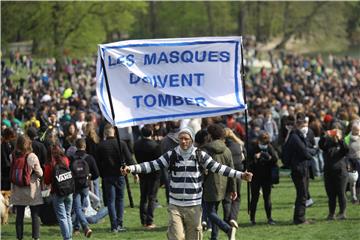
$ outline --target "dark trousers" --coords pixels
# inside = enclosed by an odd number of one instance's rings
[[[335,172],[324,172],[324,179],[326,192],[328,197],[328,201],[329,213],[331,215],[335,214],[336,204],[336,198],[338,198],[339,204],[339,213],[341,214],[345,213],[346,205],[346,197],[345,192],[347,181],[347,176],[343,175],[340,171],[339,173]]]
[[[271,197],[271,181],[252,181],[251,184],[251,191],[250,212],[250,219],[255,222],[255,216],[260,193],[260,189],[262,189],[264,202],[264,206],[266,213],[268,219],[271,219],[271,212],[272,208]]]
[[[232,219],[236,221],[237,221],[238,215],[240,208],[241,196],[240,198],[241,186],[241,181],[240,179],[236,179],[236,187],[237,197],[233,202],[230,198],[229,194],[227,194],[225,198],[222,202],[224,217],[224,222],[225,220],[228,224]]]
[[[108,210],[111,226],[111,230],[115,230],[119,227],[123,227],[124,202],[125,179],[124,176],[111,176],[107,177],[104,177],[105,190],[107,198],[107,204]]]
[[[209,218],[210,218],[212,227],[211,238],[209,239],[214,240],[216,240],[218,236],[218,230],[219,228],[226,233],[227,233],[231,230],[231,226],[220,218],[219,217],[217,214],[218,207],[220,203],[220,201],[216,202],[206,202],[207,213]]]
[[[153,223],[155,203],[156,199],[156,197],[160,182],[160,180],[158,176],[140,176],[140,191],[141,195],[140,200],[140,208],[139,206],[141,224],[144,225],[149,225]]]
[[[296,196],[294,213],[293,220],[295,224],[297,224],[302,223],[306,221],[305,216],[306,208],[306,204],[308,189],[308,174],[306,170],[304,172],[294,171],[292,171],[291,176],[296,189]]]
[[[40,218],[39,220],[40,205],[36,206],[30,206],[31,215],[32,221],[32,238],[36,239],[39,238],[40,234]],[[24,217],[25,206],[21,206],[17,205],[16,208],[16,233],[17,239],[23,239]]]

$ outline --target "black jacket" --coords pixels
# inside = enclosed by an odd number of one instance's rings
[[[97,145],[93,140],[88,137],[86,137],[86,152],[91,155],[94,156],[96,156],[96,151]]]
[[[93,156],[89,154],[88,153],[84,160],[88,163],[89,167],[89,171],[91,175],[91,180],[94,180],[98,178],[99,176],[99,172],[97,164]],[[83,157],[86,153],[86,151],[82,150],[77,150],[75,154],[71,158],[71,164],[75,159],[79,159]]]
[[[120,170],[121,166],[125,164],[130,165],[136,164],[135,163],[125,142],[121,140],[122,155],[120,155],[120,151],[118,143],[116,137],[111,137],[99,143],[97,148],[96,161],[100,172],[100,176],[103,177],[121,176]]]
[[[319,146],[323,151],[324,161],[324,174],[334,171],[341,173],[341,174],[345,175],[347,174],[346,163],[344,156],[346,156],[348,149],[346,145],[343,140],[336,141],[331,137],[324,135],[320,137]]]
[[[32,145],[33,151],[38,158],[42,168],[44,169],[44,165],[47,159],[47,150],[45,146],[42,142],[40,142],[36,139],[35,138],[32,142]]]
[[[297,129],[293,131],[292,131],[287,142],[286,143],[283,150],[283,157],[287,159],[289,165],[292,171],[299,171],[303,173],[307,172],[308,170],[308,163],[312,158],[312,156],[316,154],[316,150],[312,148],[312,146],[308,139],[304,137],[302,133]]]
[[[159,145],[156,141],[149,139],[141,139],[137,141],[136,141],[134,145],[134,152],[137,163],[149,162],[158,158],[161,156],[160,146]],[[159,175],[159,171],[149,174],[152,177],[156,177]],[[146,175],[140,174],[140,177],[144,177]]]
[[[249,170],[254,174],[253,179],[255,181],[263,181],[268,182],[270,183],[272,179],[272,168],[277,165],[278,157],[278,156],[274,148],[271,144],[269,144],[267,149],[263,150],[259,148],[258,144],[253,144],[249,150]],[[259,153],[260,153],[260,158],[258,159],[254,156]]]

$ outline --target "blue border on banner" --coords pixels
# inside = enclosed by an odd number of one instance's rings
[[[174,114],[163,115],[138,118],[134,118],[122,121],[115,122],[115,125],[122,124],[131,123],[135,123],[140,122],[146,120],[152,120],[159,119],[160,122],[162,118],[163,119],[183,117],[188,117],[202,115],[220,113],[230,111],[241,110],[246,109],[245,105],[241,103],[239,93],[239,85],[238,80],[239,70],[238,65],[239,61],[238,57],[239,45],[240,41],[230,40],[225,41],[201,41],[187,42],[165,43],[155,43],[133,44],[121,45],[119,46],[101,47],[102,53],[105,58],[105,49],[114,49],[134,47],[164,46],[181,46],[203,44],[230,43],[235,44],[235,66],[234,70],[235,86],[235,91],[236,99],[239,105],[239,106],[235,107],[218,109],[219,110],[212,110],[197,112]],[[104,73],[101,77],[100,88],[100,93],[103,100],[105,100],[103,95],[104,87]],[[107,115],[107,108],[105,104],[102,104]],[[103,70],[101,66],[101,73]]]

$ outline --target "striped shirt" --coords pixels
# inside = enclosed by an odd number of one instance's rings
[[[221,164],[213,160],[210,155],[203,151],[201,151],[202,157],[199,163],[196,160],[196,153],[195,155],[196,148],[194,147],[191,155],[187,161],[181,155],[178,146],[174,149],[178,156],[178,160],[175,163],[175,171],[171,171],[170,179],[169,200],[170,204],[181,206],[190,206],[201,205],[202,195],[203,191],[202,187],[203,181],[203,172],[199,164],[205,169],[207,169],[212,172],[228,177],[233,177],[241,179],[242,172],[233,169],[227,166]],[[168,168],[170,163],[170,157],[173,151],[168,151],[159,158],[150,162],[146,162],[139,164],[129,166],[132,173],[150,173],[164,168]]]

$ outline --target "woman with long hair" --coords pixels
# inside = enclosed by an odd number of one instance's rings
[[[60,229],[64,240],[72,239],[72,222],[71,213],[73,200],[72,193],[65,196],[60,196],[55,193],[55,191],[53,184],[51,188],[51,192],[53,195],[53,205],[56,216],[59,223]],[[47,186],[53,183],[53,172],[56,165],[61,165],[69,168],[70,161],[66,156],[62,149],[59,145],[53,145],[50,149],[51,154],[49,159],[45,164],[44,182]]]
[[[32,239],[39,239],[40,235],[40,221],[39,217],[40,207],[43,203],[43,200],[41,194],[40,178],[41,178],[43,174],[38,157],[32,152],[32,143],[29,137],[25,135],[22,135],[18,137],[13,155],[12,156],[12,161],[16,161],[19,157],[24,157],[26,162],[30,169],[30,175],[31,177],[29,186],[19,186],[15,184],[11,184],[12,193],[10,203],[14,205],[16,209],[16,235],[18,240],[23,239],[24,217],[25,206],[30,206],[31,215],[32,221]]]
[[[91,155],[94,156],[96,155],[96,147],[100,140],[100,139],[96,131],[96,127],[94,123],[92,122],[87,122],[86,126],[85,124],[86,148],[86,152]]]
[[[75,142],[78,137],[78,129],[76,127],[75,123],[69,123],[65,129],[64,139],[63,146],[65,150],[66,151],[70,146],[74,146],[75,144]]]

